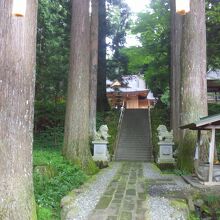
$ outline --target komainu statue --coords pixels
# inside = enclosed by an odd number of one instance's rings
[[[108,129],[107,125],[101,125],[98,131],[94,133],[96,134],[95,135],[94,139],[97,140],[103,140],[108,141],[108,137],[110,137],[110,135],[108,133]]]
[[[169,133],[165,125],[159,125],[158,129],[157,127],[159,141],[169,142],[173,142],[173,131],[172,129]]]

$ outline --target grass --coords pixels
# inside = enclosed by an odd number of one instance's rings
[[[38,220],[60,220],[60,202],[62,198],[75,188],[77,188],[85,182],[89,177],[77,166],[65,160],[61,154],[61,148],[63,141],[63,127],[61,122],[58,126],[52,127],[45,125],[41,131],[35,134],[34,141],[33,163],[34,167],[34,188],[35,198],[37,205],[37,210]],[[114,149],[115,141],[117,133],[117,126],[119,114],[116,110],[111,112],[99,113],[97,116],[97,129],[103,124],[107,124],[109,129],[109,133],[111,136],[109,139],[110,153],[113,153]],[[49,122],[52,124],[57,124],[55,123]]]
[[[33,158],[34,170],[34,188],[35,198],[37,205],[37,210],[38,220],[60,220],[60,202],[62,198],[69,192],[75,188],[77,188],[85,182],[89,178],[76,165],[70,163],[61,156],[61,152],[58,148],[44,147],[35,146]],[[47,144],[47,139],[45,141]]]

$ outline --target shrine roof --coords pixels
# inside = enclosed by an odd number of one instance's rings
[[[220,70],[218,69],[216,70],[209,70],[207,73],[207,80],[220,80]]]
[[[200,120],[196,121],[196,122],[185,125],[180,127],[182,129],[188,129],[186,128],[193,130],[209,130],[213,128],[218,129],[220,129],[220,114],[218,114],[214,115],[200,118]]]

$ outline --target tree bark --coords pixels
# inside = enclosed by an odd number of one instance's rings
[[[106,0],[100,0],[99,3],[99,37],[98,56],[98,72],[97,99],[97,111],[101,112],[106,110],[108,106],[108,104],[106,96],[106,4],[105,6]]]
[[[82,169],[87,170],[91,164],[91,155],[89,147],[89,91],[90,69],[90,30],[89,7],[89,0],[72,0],[72,13],[71,36],[70,66],[70,70],[68,78],[68,89],[67,102],[65,122],[65,126],[64,143],[63,152],[65,156],[68,160],[72,161],[80,165]]]
[[[0,219],[5,220],[30,220],[37,219],[36,214],[33,189],[32,170],[32,154],[33,132],[34,93],[35,78],[36,48],[36,34],[37,12],[37,0],[27,0],[27,7],[25,17],[16,17],[12,16],[12,0],[1,0],[0,3],[0,159]]]
[[[180,56],[182,36],[182,22],[183,16],[177,14],[175,8],[176,8],[175,4],[175,0],[170,0],[171,10],[171,63],[171,80],[170,84],[171,90],[171,128],[173,129],[174,139],[175,143],[179,143],[180,133],[180,81],[181,77],[180,64]]]
[[[194,0],[191,4],[191,9],[190,13],[183,17],[183,30],[182,37],[181,60],[181,115],[180,119],[181,121],[181,125],[191,123],[199,119],[199,118],[207,115],[207,92],[206,69],[206,35],[205,12],[205,0]],[[180,162],[180,166],[187,169],[187,165],[191,170],[193,162],[193,150],[195,145],[196,139],[196,132],[187,130],[184,130],[181,135],[181,149],[180,153],[182,156]]]
[[[97,79],[98,59],[98,40],[99,14],[99,0],[92,0],[92,8],[91,21],[90,40],[90,50],[91,55],[90,60],[91,64],[90,68],[90,136],[93,137],[96,130],[96,119],[97,91]]]

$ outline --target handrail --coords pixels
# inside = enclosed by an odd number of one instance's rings
[[[118,128],[121,123],[123,117],[124,111],[124,107],[122,106],[120,110],[120,115],[118,125]]]
[[[120,115],[118,124],[117,129],[117,133],[115,145],[114,154],[114,158],[115,160],[115,156],[117,149],[119,141],[120,133],[122,122],[124,115],[125,108],[124,107],[124,101],[123,104],[120,110]]]

